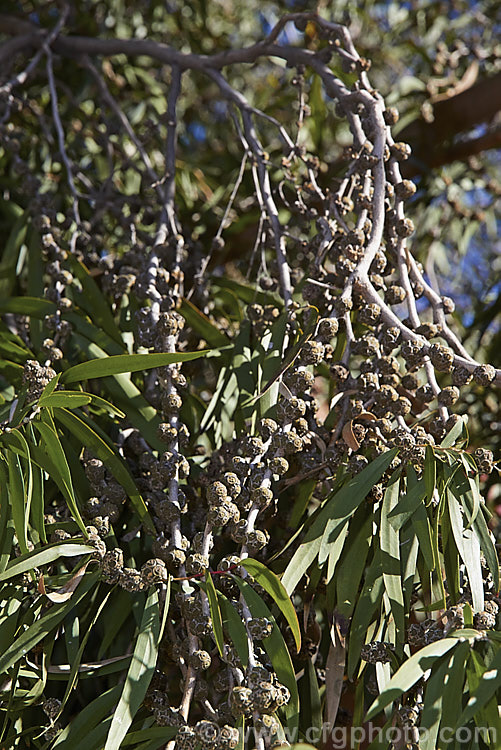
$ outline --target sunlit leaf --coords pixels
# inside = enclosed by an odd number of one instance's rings
[[[151,587],[147,597],[131,662],[123,687],[120,699],[114,712],[110,728],[106,739],[105,750],[118,750],[145,696],[156,666],[159,641],[160,623],[158,594],[155,587]]]
[[[457,646],[460,641],[450,638],[444,638],[422,648],[403,663],[391,679],[386,688],[373,703],[366,715],[366,720],[372,719],[389,704],[398,698],[420,680],[428,669],[432,668],[436,660],[442,657],[449,651]]]
[[[40,567],[48,564],[63,557],[73,557],[93,553],[95,549],[83,543],[70,542],[64,543],[56,543],[48,546],[41,550],[36,550],[25,554],[17,558],[9,564],[4,572],[0,574],[0,582],[21,574],[36,567]]]
[[[72,383],[93,378],[101,378],[122,373],[138,372],[179,362],[191,361],[207,355],[213,350],[205,350],[196,352],[157,353],[124,355],[116,355],[75,365],[64,372],[61,377],[61,383]]]
[[[271,661],[278,678],[290,690],[291,698],[285,708],[289,727],[297,727],[299,718],[299,698],[295,674],[290,655],[282,635],[268,607],[261,598],[248,583],[238,577],[233,576],[243,595],[253,617],[265,617],[273,623],[273,629],[271,635],[262,641],[264,647]]]
[[[288,623],[293,634],[298,652],[301,647],[301,637],[299,625],[296,612],[288,594],[279,578],[262,563],[256,560],[249,558],[245,558],[241,564],[272,598],[282,612]]]

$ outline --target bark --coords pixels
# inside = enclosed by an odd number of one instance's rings
[[[501,110],[501,72],[490,77],[482,79],[467,89],[435,102],[433,109],[434,118],[431,123],[420,118],[408,125],[399,135],[399,139],[410,144],[413,152],[410,160],[401,166],[405,177],[412,177],[459,159],[464,160],[470,156],[501,145],[501,128],[491,129],[479,137],[468,137],[468,132],[478,125],[490,122]],[[217,70],[233,63],[253,63],[263,55],[281,55],[281,49],[273,44],[275,35],[249,47],[222,52],[211,56],[181,53],[166,45],[148,40],[126,39],[100,39],[59,34],[51,46],[53,52],[65,57],[77,57],[83,55],[98,55],[111,56],[122,53],[130,55],[146,55],[165,63],[178,66],[182,70],[188,68],[205,70],[209,67]],[[46,35],[40,28],[23,19],[5,14],[0,14],[0,33],[14,38],[0,46],[0,61],[17,52],[29,53],[43,45]],[[311,62],[311,52],[291,49],[289,62],[307,64]],[[337,169],[335,163],[328,172],[334,174]],[[466,135],[464,139],[456,140],[462,134]]]

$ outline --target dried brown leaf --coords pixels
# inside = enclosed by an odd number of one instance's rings
[[[72,577],[69,581],[56,592],[46,594],[47,598],[54,603],[61,603],[69,600],[81,581],[85,573],[87,567],[91,561],[89,561],[79,569]],[[39,583],[39,591],[40,589],[40,581]],[[41,580],[43,581],[43,576]]]

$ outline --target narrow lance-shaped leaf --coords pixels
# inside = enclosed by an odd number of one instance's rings
[[[265,603],[249,584],[240,578],[232,576],[239,587],[251,612],[254,617],[265,617],[273,623],[273,629],[271,635],[263,640],[263,645],[271,661],[279,680],[289,689],[291,696],[289,703],[285,707],[285,711],[288,721],[289,728],[297,727],[299,718],[299,699],[295,673],[287,646],[271,612]]]
[[[130,498],[139,517],[150,529],[154,531],[154,526],[145,504],[125,463],[105,441],[79,416],[65,409],[58,408],[54,410],[54,417],[62,423],[85,445],[99,458],[105,463],[113,475],[122,486]]]
[[[426,491],[427,502],[431,502],[436,486],[437,473],[436,470],[436,460],[435,455],[431,446],[427,445],[425,451],[424,480]]]
[[[362,526],[357,529],[350,528],[349,536],[344,547],[343,556],[335,579],[336,591],[337,611],[346,618],[351,616],[357,600],[360,581],[364,570],[372,539],[372,518],[368,515],[364,520]]]
[[[61,375],[61,383],[71,383],[93,378],[100,378],[123,373],[137,372],[176,363],[194,360],[204,356],[213,351],[213,349],[194,352],[156,353],[124,355],[115,355],[82,363],[69,368]]]
[[[501,718],[500,718],[498,701],[494,692],[489,699],[482,706],[476,705],[474,716],[474,720],[477,727],[482,726],[490,731],[490,742],[496,745],[496,737],[498,737],[501,729]],[[476,694],[481,684],[484,680],[484,675],[488,675],[488,681],[491,677],[491,666],[490,659],[487,655],[492,647],[483,656],[473,648],[470,651],[465,675],[470,694]],[[484,740],[488,746],[490,745],[486,736]]]
[[[344,673],[346,657],[346,646],[345,641],[340,639],[336,629],[335,624],[332,625],[335,636],[335,644],[332,637],[329,648],[326,665],[325,684],[325,710],[327,722],[332,726],[334,726],[338,712],[342,692],[344,683]]]
[[[47,384],[44,388],[41,397],[40,395],[40,400],[49,396],[54,392],[59,382],[62,373],[57,373]]]
[[[42,471],[34,461],[32,465],[33,485],[32,502],[30,512],[30,522],[34,529],[38,532],[40,539],[43,544],[47,544],[47,538],[45,526],[44,505],[45,490],[44,485],[44,476]]]
[[[56,304],[48,300],[32,297],[18,297],[0,298],[0,312],[8,312],[17,313],[30,316],[34,315],[41,318],[56,312],[57,308]]]
[[[166,745],[168,741],[175,738],[178,730],[178,727],[172,727],[155,726],[143,729],[136,731],[132,731],[127,734],[122,743],[121,747],[127,747],[132,745],[136,745],[136,750],[156,750]],[[143,744],[139,745],[136,744],[143,741]]]
[[[8,489],[12,518],[19,546],[23,553],[28,553],[27,540],[27,530],[25,514],[25,486],[20,458],[12,451],[7,451],[8,463]]]
[[[247,558],[240,563],[272,598],[282,612],[288,623],[293,634],[298,652],[301,647],[301,637],[299,624],[296,612],[287,592],[279,578],[262,563],[251,558]]]
[[[304,541],[291,559],[282,577],[282,583],[290,596],[303,575],[317,556],[321,548],[322,538],[329,540],[331,534],[340,524],[352,516],[357,507],[361,504],[372,487],[380,478],[396,455],[396,448],[379,456],[358,474],[347,482],[333,497],[329,498],[306,534]]]
[[[224,347],[231,343],[230,339],[202,312],[189,300],[183,298],[179,310],[181,314],[192,328],[196,332],[207,341],[208,345],[212,347]]]
[[[77,305],[88,312],[92,319],[93,323],[101,329],[104,329],[113,340],[123,347],[123,342],[121,338],[121,334],[115,322],[109,305],[98,286],[83,263],[76,258],[73,254],[69,254],[68,260],[71,266],[72,271],[82,285],[82,293],[78,293],[74,288],[73,292]]]
[[[451,638],[446,638],[427,645],[405,661],[392,678],[385,689],[372,704],[366,716],[367,721],[373,718],[388,705],[399,698],[402,694],[411,688],[417,681],[421,679],[427,670],[431,668],[436,660],[458,645],[459,640]]]
[[[448,447],[452,447],[463,432],[465,428],[467,417],[463,416],[457,421],[449,432],[441,442],[441,447],[447,448]]]
[[[217,591],[218,599],[221,611],[223,626],[227,631],[233,643],[244,668],[246,668],[248,664],[249,651],[248,646],[247,632],[244,624],[238,612],[226,597],[219,591]]]
[[[368,628],[380,607],[380,603],[383,595],[383,585],[380,555],[376,552],[366,573],[363,587],[357,601],[350,629],[350,636],[348,644],[348,678],[352,677],[360,658],[360,649],[365,641]]]
[[[435,569],[435,561],[432,538],[432,532],[427,510],[421,502],[412,516],[411,522],[414,530],[419,540],[419,550],[422,556],[429,573]]]
[[[45,397],[41,397],[37,405],[42,408],[55,407],[77,408],[81,406],[89,404],[92,400],[92,396],[76,391],[71,391],[61,390]]]
[[[53,606],[49,611],[25,630],[0,657],[0,675],[12,666],[39,642],[53,631],[72,609],[76,608],[79,603],[98,580],[99,573],[91,573],[86,576],[71,600],[63,604]]]
[[[0,582],[11,578],[33,569],[33,568],[48,564],[62,557],[70,557],[88,554],[95,552],[94,548],[87,545],[72,542],[68,543],[58,543],[48,546],[41,550],[35,550],[15,559],[0,576]]]
[[[478,538],[472,529],[464,529],[460,503],[458,499],[451,490],[447,490],[447,495],[449,514],[452,529],[455,542],[460,555],[466,567],[473,600],[473,607],[475,612],[482,611],[484,606],[484,595],[480,556],[480,543]]]
[[[16,282],[16,267],[18,262],[20,250],[27,231],[28,224],[27,211],[20,214],[16,221],[8,237],[4,240],[3,247],[2,258],[0,264],[0,297],[9,297],[13,290]]]
[[[407,492],[400,496],[399,500],[388,515],[388,521],[395,530],[399,531],[418,509],[426,496],[426,488],[423,480],[420,480],[411,487],[407,486]]]
[[[210,572],[207,569],[205,577],[206,589],[209,602],[215,640],[221,657],[224,657],[224,640],[222,624],[222,619],[216,591]]]
[[[75,684],[79,667],[85,647],[95,624],[99,618],[108,601],[112,593],[110,589],[100,603],[96,612],[88,626],[72,663],[71,669],[66,686],[64,695],[60,707],[58,716],[61,714]]]
[[[497,652],[490,664],[488,669],[483,674],[478,687],[470,697],[465,708],[457,718],[456,727],[465,726],[488,702],[497,691],[501,684],[501,647]]]
[[[442,726],[454,727],[458,714],[458,706],[462,704],[463,689],[465,678],[465,664],[471,650],[470,642],[466,641],[462,641],[452,653],[452,658],[449,662],[448,671],[443,683],[442,708]]]
[[[426,683],[426,689],[422,715],[421,716],[421,726],[426,727],[426,735],[420,739],[420,750],[436,750],[436,743],[441,721],[443,696],[446,688],[446,682],[449,671],[454,660],[454,651],[449,659],[443,659],[437,669],[433,669],[430,677]]]
[[[151,587],[147,597],[132,658],[119,702],[115,710],[105,744],[104,750],[118,750],[145,696],[156,667],[160,626],[158,593],[155,587]]]
[[[401,577],[400,547],[399,532],[394,529],[388,521],[388,515],[398,504],[400,484],[399,478],[392,478],[386,490],[383,501],[381,511],[380,537],[381,562],[382,566],[384,585],[390,601],[391,609],[394,619],[398,638],[402,643],[405,639],[405,623],[404,602]]]
[[[321,736],[322,722],[322,717],[321,700],[315,667],[311,658],[309,658],[303,676],[299,682],[299,687],[301,703],[301,730],[307,731],[311,734],[310,726],[319,738]]]
[[[60,487],[64,494],[70,510],[74,519],[77,523],[84,534],[86,535],[86,528],[80,513],[75,496],[73,486],[71,475],[64,450],[57,434],[56,429],[49,414],[46,412],[42,414],[42,420],[37,420],[33,422],[34,426],[41,435],[41,442],[38,448],[46,454],[46,459],[45,463],[51,470],[52,477]]]
[[[160,628],[158,641],[161,642],[164,634],[167,621],[167,617],[169,610],[170,606],[171,588],[171,577],[170,574],[164,589],[164,591],[162,617],[160,624]]]

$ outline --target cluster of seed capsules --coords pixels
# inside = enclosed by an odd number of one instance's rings
[[[413,183],[401,177],[399,164],[410,156],[409,146],[394,141],[391,132],[399,113],[385,107],[367,80],[367,63],[356,54],[346,29],[320,22],[332,50],[341,54],[344,70],[359,76],[350,90],[328,68],[326,54],[309,58],[336,103],[336,113],[348,119],[354,142],[345,152],[346,174],[327,192],[318,188],[319,164],[308,159],[308,183],[291,185],[298,196],[297,213],[316,228],[304,241],[302,259],[276,257],[274,287],[281,288],[287,310],[255,303],[246,308],[257,344],[283,314],[288,317],[281,355],[285,362],[298,338],[302,343],[279,377],[280,393],[272,418],[265,416],[250,433],[231,440],[210,455],[199,472],[185,455],[191,436],[179,417],[188,380],[177,363],[158,369],[145,378],[145,395],[161,416],[157,436],[166,450],[153,450],[137,430],[124,430],[120,446],[156,524],[149,557],[139,567],[127,567],[126,547],[107,547],[110,529],[120,521],[126,494],[97,458],[86,452],[81,460],[93,493],[84,511],[90,543],[94,545],[104,581],[134,594],[156,584],[162,589],[170,573],[177,580],[158,668],[145,702],[160,725],[177,727],[178,750],[235,748],[238,742],[237,722],[242,718],[273,737],[279,728],[275,713],[290,701],[289,691],[278,679],[263,644],[275,625],[266,618],[253,617],[231,574],[248,577],[239,563],[248,556],[264,559],[273,547],[267,527],[287,479],[314,475],[324,496],[341,467],[354,476],[375,456],[396,445],[400,451],[392,466],[407,460],[422,472],[427,446],[437,444],[460,418],[450,412],[471,380],[484,387],[500,377],[493,367],[476,363],[461,346],[449,323],[455,304],[431,287],[407,246],[414,226],[404,213],[404,203],[416,192]],[[190,334],[178,309],[187,257],[177,236],[143,254],[133,249],[121,257],[96,258],[93,249],[83,258],[102,272],[101,287],[117,302],[126,294],[138,301],[134,345],[158,352],[175,352],[184,346]],[[44,319],[53,337],[44,341],[45,365],[29,360],[23,376],[30,398],[36,399],[55,373],[52,364],[62,358],[72,327],[63,317],[73,304],[66,290],[73,282],[66,252],[58,247],[49,220],[43,215],[38,223],[46,250],[49,285],[45,293],[57,311]],[[195,585],[209,567],[218,572],[217,586],[241,616],[248,638],[248,664],[245,668],[229,639],[218,654],[207,595]],[[445,628],[426,622],[409,631],[409,642],[420,646],[444,635]],[[372,664],[392,659],[387,644],[369,643],[361,656]],[[481,472],[493,470],[493,454],[482,448],[476,455]],[[475,626],[492,623],[494,603],[488,601]],[[276,222],[267,217],[268,240],[277,240]],[[382,499],[385,486],[376,484],[369,495],[375,501]],[[296,288],[282,288],[288,276]],[[459,609],[449,621],[461,622]],[[283,264],[289,262],[291,273],[284,273]],[[201,312],[211,315],[209,304]]]

